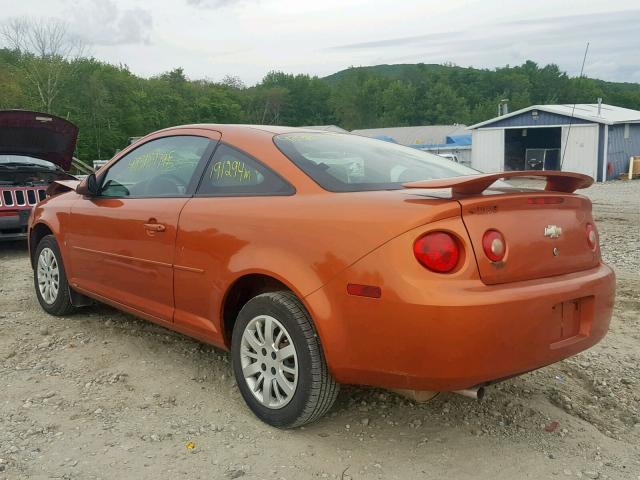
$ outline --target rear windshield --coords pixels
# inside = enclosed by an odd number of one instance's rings
[[[436,155],[388,142],[349,134],[315,133],[301,133],[280,134],[274,137],[275,144],[284,154],[324,189],[336,192],[400,189],[403,183],[422,180],[477,174],[477,171]]]

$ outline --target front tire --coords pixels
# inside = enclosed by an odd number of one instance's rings
[[[242,396],[255,415],[267,424],[280,428],[295,428],[314,421],[322,416],[331,408],[338,394],[339,386],[329,372],[320,342],[308,312],[293,293],[285,291],[260,294],[247,302],[240,312],[234,327],[232,341],[232,357],[234,374]]]
[[[64,316],[73,312],[74,308],[71,302],[69,287],[62,259],[58,245],[53,235],[46,235],[40,242],[36,248],[34,260],[34,284],[38,300],[41,306],[47,313],[57,316]]]

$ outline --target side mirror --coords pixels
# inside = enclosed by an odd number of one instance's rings
[[[87,177],[77,186],[76,191],[79,194],[90,197],[98,195],[99,191],[99,186],[98,181],[95,174],[91,174]]]

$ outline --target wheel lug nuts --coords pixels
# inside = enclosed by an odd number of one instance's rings
[[[271,353],[271,357],[274,361],[276,358],[276,353],[274,352]]]
[[[266,371],[266,364],[262,363],[264,364],[261,364],[261,367],[262,371]]]
[[[274,375],[276,374],[276,370],[273,366],[271,369],[271,374]]]

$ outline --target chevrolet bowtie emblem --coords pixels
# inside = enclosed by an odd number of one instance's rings
[[[554,239],[559,238],[562,234],[562,228],[555,225],[549,225],[545,227],[544,232],[544,236],[547,237]]]

